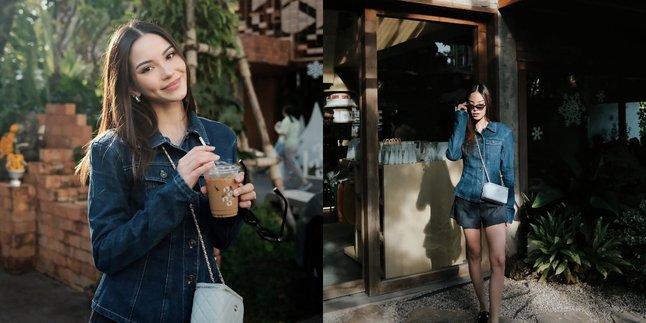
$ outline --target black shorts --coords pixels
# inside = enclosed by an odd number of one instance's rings
[[[89,323],[116,323],[116,321],[114,321],[92,310],[89,320]]]
[[[451,217],[455,219],[458,224],[464,228],[476,228],[487,227],[506,222],[507,214],[505,205],[499,205],[487,202],[483,202],[477,203],[468,201],[458,197],[456,197],[451,210]]]

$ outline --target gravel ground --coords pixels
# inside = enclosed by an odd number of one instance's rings
[[[623,287],[614,285],[592,286],[586,284],[568,285],[553,283],[540,283],[534,280],[523,280],[517,281],[506,277],[501,310],[501,316],[509,321],[536,322],[539,316],[547,313],[580,312],[584,313],[591,318],[591,322],[613,322],[612,313],[628,312],[646,322],[646,293],[627,290]],[[340,322],[357,321],[357,313],[364,312],[368,316],[370,321],[391,322],[404,322],[410,317],[412,312],[424,308],[441,310],[462,311],[477,313],[478,305],[472,285],[470,283],[431,293],[425,293],[407,296],[377,304],[373,304],[366,309],[351,308],[324,314],[324,322]]]

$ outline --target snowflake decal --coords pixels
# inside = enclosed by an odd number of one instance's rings
[[[604,102],[605,98],[605,91],[603,90],[598,90],[596,94],[595,95],[597,99],[598,102],[600,103]]]
[[[534,141],[538,141],[542,139],[542,137],[543,131],[542,131],[540,126],[536,126],[538,127],[533,127],[532,136]]]
[[[565,125],[568,126],[572,124],[580,125],[583,113],[585,110],[585,108],[581,102],[579,94],[575,93],[574,95],[563,94],[563,103],[558,109],[559,113],[562,114],[565,119]]]
[[[319,61],[315,61],[310,63],[307,65],[307,75],[308,75],[314,79],[317,79],[323,75],[323,66]]]

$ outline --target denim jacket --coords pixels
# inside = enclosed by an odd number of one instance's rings
[[[219,276],[214,265],[213,248],[226,249],[238,235],[242,223],[240,215],[232,218],[216,219],[211,216],[207,197],[199,192],[199,186],[205,185],[202,177],[197,186],[191,189],[173,168],[161,147],[164,146],[175,163],[193,147],[201,144],[199,140],[200,135],[208,144],[216,147],[215,153],[221,156],[221,160],[236,162],[236,138],[233,132],[223,124],[198,117],[190,112],[187,134],[179,147],[158,132],[148,140],[153,152],[153,158],[145,172],[143,180],[134,181],[132,170],[132,157],[126,144],[112,131],[92,141],[90,156],[91,171],[89,180],[88,211],[93,257],[97,268],[104,273],[92,302],[92,310],[117,322],[189,322],[196,282],[211,282],[188,203],[194,204],[199,223],[216,281]]]
[[[489,122],[487,127],[480,133],[476,132],[476,137],[484,159],[491,182],[501,185],[501,174],[505,185],[509,190],[507,205],[507,222],[512,223],[514,215],[514,141],[511,129],[503,123],[495,122]],[[483,202],[480,197],[483,185],[487,180],[479,154],[476,146],[467,148],[467,155],[463,157],[462,146],[465,140],[468,117],[467,112],[459,110],[455,112],[455,121],[452,135],[449,139],[446,155],[448,159],[454,161],[463,158],[463,170],[461,178],[454,191],[455,196],[477,203]]]

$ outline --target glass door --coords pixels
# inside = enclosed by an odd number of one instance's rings
[[[445,155],[454,122],[454,107],[465,100],[468,90],[477,82],[486,79],[486,26],[482,23],[439,17],[412,15],[391,15],[387,13],[377,13],[376,18],[376,108],[382,126],[377,128],[378,146],[376,150],[379,172],[379,267],[370,270],[379,270],[379,285],[372,290],[381,293],[413,286],[421,281],[435,279],[440,276],[451,279],[450,271],[457,278],[466,266],[465,242],[460,227],[448,217],[454,197],[453,191],[461,176],[462,163],[447,160]],[[371,56],[366,49],[366,58]]]

